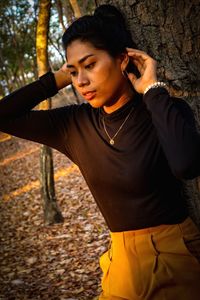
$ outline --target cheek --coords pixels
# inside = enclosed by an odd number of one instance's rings
[[[102,86],[103,89],[105,89],[108,87],[118,85],[120,80],[121,80],[121,72],[116,66],[108,64],[106,66],[106,64],[102,66],[100,66],[95,70],[94,75],[95,80],[97,84]]]

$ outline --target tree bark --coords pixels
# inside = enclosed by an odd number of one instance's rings
[[[80,8],[77,0],[69,0],[70,3],[74,13],[75,18],[77,19],[81,17],[82,13],[81,14],[81,9]]]
[[[64,24],[63,17],[63,7],[62,2],[61,0],[57,0],[56,3],[58,13],[59,19],[59,21],[62,27],[63,32],[65,32],[66,29]]]
[[[63,1],[62,4],[63,12],[67,20],[67,23],[70,24],[71,24],[71,23],[73,20],[74,19],[73,12],[72,8],[69,2],[70,1]]]
[[[52,155],[52,149],[42,144],[41,149],[40,157],[41,179],[41,191],[43,202],[44,216],[44,220],[47,225],[55,223],[63,222],[63,218],[61,213],[56,202],[56,199],[54,185],[53,162]],[[50,16],[51,0],[39,0],[39,11],[37,27],[36,40],[37,65],[38,67],[38,76],[42,76],[44,74],[49,70],[48,53],[48,42],[49,22]],[[48,109],[51,107],[50,100],[45,100],[39,105],[39,109]]]
[[[159,78],[167,82],[170,88],[170,94],[182,97],[189,102],[193,109],[198,123],[200,122],[200,103],[199,99],[200,93],[200,28],[199,24],[200,14],[200,4],[198,0],[184,0],[180,1],[176,0],[160,0],[156,1],[152,0],[96,0],[97,5],[104,4],[112,4],[120,8],[126,18],[134,40],[140,49],[144,50],[154,57],[158,62],[158,70]],[[186,182],[186,192],[188,199],[188,204],[191,216],[200,228],[200,177],[194,180]]]

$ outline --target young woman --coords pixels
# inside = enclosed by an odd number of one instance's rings
[[[74,22],[63,35],[67,63],[55,73],[49,72],[36,81],[9,95],[0,101],[0,130],[22,138],[45,144],[62,152],[78,165],[111,232],[112,244],[110,248],[100,259],[100,264],[103,271],[101,299],[152,300],[198,300],[200,293],[200,233],[188,215],[185,200],[182,193],[182,179],[192,179],[200,174],[200,137],[195,128],[193,113],[186,102],[169,96],[164,83],[157,81],[156,61],[144,52],[136,49],[121,13],[113,6],[103,5],[96,9],[93,16],[85,16]],[[43,100],[54,95],[71,82],[87,102],[80,105],[73,105],[46,111],[31,110]]]

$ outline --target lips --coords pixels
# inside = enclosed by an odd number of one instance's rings
[[[88,101],[93,99],[96,95],[96,91],[87,91],[89,92],[82,93],[83,97],[87,100],[88,100]]]

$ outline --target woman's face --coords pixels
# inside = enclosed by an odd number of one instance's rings
[[[91,43],[79,40],[74,40],[67,48],[67,66],[71,75],[73,85],[80,94],[95,108],[104,107],[105,110],[112,111],[111,107],[116,105],[116,103],[123,102],[126,97],[126,93],[130,88],[127,81],[122,74],[122,64],[123,58],[121,57],[114,58],[110,56],[108,52],[104,50],[96,49]]]

